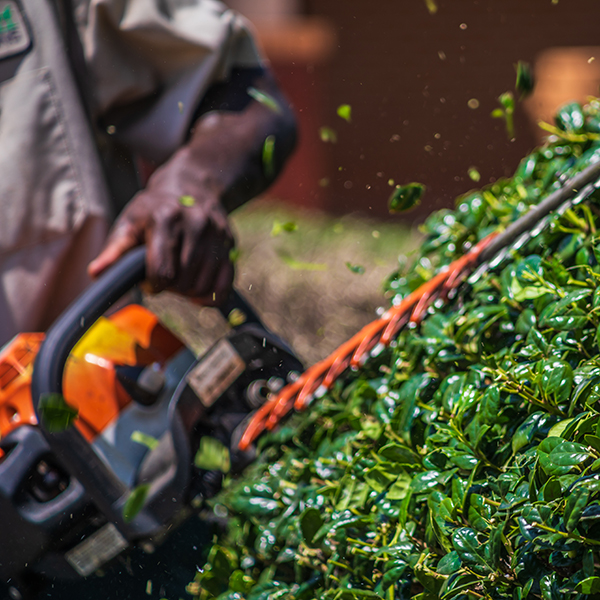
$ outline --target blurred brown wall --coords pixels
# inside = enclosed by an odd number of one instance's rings
[[[305,0],[307,16],[325,19],[330,28],[329,40],[336,46],[318,57],[304,59],[292,49],[277,51],[267,48],[279,78],[297,107],[303,140],[301,150],[274,191],[274,195],[337,213],[359,211],[378,217],[386,217],[390,177],[397,183],[420,181],[428,186],[422,208],[407,218],[421,218],[435,208],[451,205],[456,195],[510,173],[536,142],[534,129],[522,104],[518,104],[515,116],[516,139],[509,141],[502,121],[489,117],[501,93],[514,89],[515,65],[519,59],[532,63],[543,50],[550,47],[600,45],[600,2],[593,0],[491,0],[437,0],[438,12],[430,15],[423,0]],[[320,125],[332,126],[338,133],[338,144],[325,144],[317,138]],[[352,105],[352,123],[346,123],[336,115],[336,109],[342,102]],[[466,172],[474,165],[482,176],[478,185],[470,180]],[[479,108],[469,108],[468,100],[477,99]],[[318,184],[323,178],[330,180],[326,188]]]

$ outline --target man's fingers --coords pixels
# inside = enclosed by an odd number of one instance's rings
[[[94,278],[98,276],[128,251],[141,243],[130,227],[115,230],[104,248],[98,256],[93,261],[89,263],[87,270],[90,277]]]
[[[177,215],[166,218],[157,219],[154,225],[153,230],[147,241],[147,278],[156,292],[161,291],[166,288],[172,286],[179,274],[179,255],[181,240],[181,232]]]

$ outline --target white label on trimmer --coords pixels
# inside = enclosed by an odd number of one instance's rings
[[[104,564],[119,554],[119,553],[129,545],[126,540],[112,523],[108,523],[65,554],[65,557],[72,567],[82,576],[87,576],[93,573]]]
[[[245,370],[245,363],[230,342],[223,338],[209,351],[187,376],[186,380],[206,408],[210,407],[221,395]]]

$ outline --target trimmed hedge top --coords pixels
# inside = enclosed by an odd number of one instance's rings
[[[238,481],[231,481],[214,503],[216,515],[229,517],[228,530],[211,549],[209,562],[189,588],[204,600],[259,600],[327,598],[333,600],[471,598],[559,600],[590,597],[600,593],[599,553],[600,549],[600,259],[599,210],[593,199],[560,216],[497,269],[488,271],[472,288],[464,284],[452,302],[435,304],[419,329],[404,329],[395,343],[357,372],[349,372],[325,397],[261,441],[261,458]],[[423,226],[426,238],[411,269],[391,275],[386,285],[394,302],[407,295],[493,230],[505,227],[560,185],[559,180],[600,159],[600,101],[582,108],[574,103],[560,110],[551,140],[522,161],[514,175],[458,199],[456,210],[434,213]]]

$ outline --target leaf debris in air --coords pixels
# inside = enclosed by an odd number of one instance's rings
[[[254,87],[248,87],[247,90],[248,95],[252,97],[256,101],[262,104],[274,112],[280,114],[283,112],[278,102],[270,95]]]
[[[323,126],[319,129],[319,134],[321,141],[326,142],[333,143],[337,143],[337,133],[331,127]]]
[[[424,184],[413,182],[403,186],[397,185],[390,197],[388,201],[388,208],[391,213],[404,212],[418,205],[425,190]]]
[[[322,263],[318,263],[299,261],[295,259],[287,252],[283,251],[280,251],[277,253],[279,257],[286,265],[294,270],[319,271],[323,271],[328,269],[327,265]]]
[[[347,104],[341,104],[337,109],[337,115],[348,122],[351,122],[351,111],[352,113],[351,105]]]

